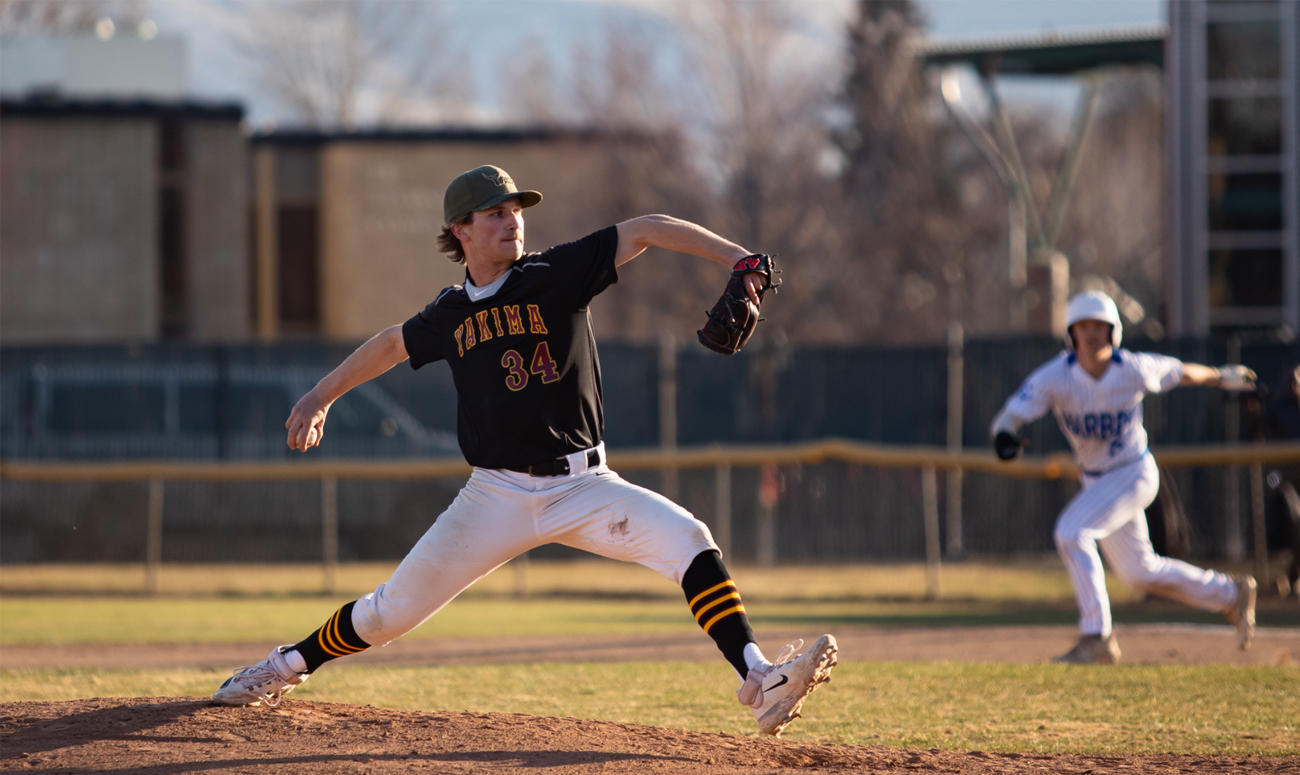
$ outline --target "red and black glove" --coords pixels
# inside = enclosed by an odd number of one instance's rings
[[[773,277],[780,271],[775,269],[773,256],[762,254],[752,254],[741,259],[735,266],[722,296],[709,312],[705,326],[697,332],[700,343],[709,349],[725,355],[731,355],[740,351],[753,334],[757,324],[764,319],[759,317],[760,308],[749,297],[745,287],[744,276],[754,271],[764,276],[764,285],[758,292],[760,303],[767,289],[772,289],[774,293],[782,281]]]

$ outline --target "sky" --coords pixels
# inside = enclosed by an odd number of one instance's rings
[[[1164,22],[1166,17],[1164,0],[917,0],[927,13],[930,33],[940,37],[960,37],[1006,33]]]
[[[675,12],[675,5],[685,0],[450,0],[449,12],[459,28],[491,30],[492,46],[470,46],[468,73],[473,73],[474,91],[481,110],[477,119],[491,121],[499,109],[500,95],[496,93],[496,76],[503,51],[518,50],[534,38],[545,41],[560,61],[573,44],[592,35],[611,13],[654,25]],[[917,0],[928,20],[929,34],[940,38],[965,37],[1106,26],[1156,23],[1165,21],[1165,0]],[[250,119],[259,124],[275,117],[275,105],[241,71],[239,59],[221,34],[214,30],[209,9],[222,6],[223,0],[168,0],[154,5],[161,33],[183,36],[187,41],[191,90],[200,97],[239,100],[246,105]],[[854,7],[852,0],[795,0],[805,23],[800,29],[811,53],[824,54],[839,45],[841,29]],[[1065,79],[1006,79],[1005,96],[1010,101],[1037,101],[1065,110],[1073,103],[1075,88]]]

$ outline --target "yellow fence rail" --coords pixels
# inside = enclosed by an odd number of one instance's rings
[[[608,453],[610,467],[620,470],[651,470],[805,464],[835,461],[885,467],[957,470],[1023,478],[1078,478],[1078,468],[1068,455],[1026,456],[1008,463],[999,460],[989,451],[952,452],[943,447],[881,445],[842,439],[828,439],[798,444],[776,445],[716,445],[671,449],[654,448],[613,450]],[[305,461],[196,461],[156,460],[75,462],[36,462],[0,460],[0,479],[32,482],[174,480],[197,481],[251,481],[335,479],[416,479],[467,476],[472,468],[461,458],[371,460],[321,459]],[[1279,444],[1191,446],[1155,448],[1152,454],[1163,467],[1236,466],[1300,462],[1300,443]]]

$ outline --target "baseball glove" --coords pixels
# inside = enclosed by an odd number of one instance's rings
[[[1005,461],[1009,461],[1014,459],[1019,456],[1025,444],[1019,437],[1007,431],[1003,430],[998,432],[994,440],[994,445],[996,454],[999,459]]]
[[[1224,390],[1234,392],[1247,392],[1255,389],[1256,375],[1251,369],[1239,364],[1228,364],[1216,368],[1219,375],[1218,386]]]
[[[743,280],[745,273],[756,272],[764,275],[764,287],[758,291],[760,303],[765,292],[770,288],[775,293],[781,281],[773,276],[779,272],[774,266],[774,257],[763,254],[752,254],[741,259],[734,267],[723,294],[708,313],[708,318],[703,328],[697,332],[700,343],[709,349],[725,355],[732,355],[740,351],[751,337],[758,323],[764,319],[759,317],[760,308],[748,297]]]

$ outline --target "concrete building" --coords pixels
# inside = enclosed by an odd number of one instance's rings
[[[1174,334],[1201,335],[1215,329],[1288,328],[1300,333],[1300,150],[1300,2],[1225,2],[1214,0],[1183,0],[1169,3],[1170,28],[1166,51],[1166,73],[1169,99],[1168,156],[1170,163],[1170,256],[1167,274],[1168,325]]]
[[[246,160],[247,144],[240,127],[242,108],[237,104],[209,104],[190,101],[61,99],[47,96],[0,101],[0,326],[0,344],[125,342],[165,339],[212,341],[242,339],[250,333]]]
[[[171,341],[206,342],[305,336],[352,342],[405,319],[431,301],[439,289],[463,280],[464,269],[436,251],[445,185],[457,174],[485,162],[503,165],[524,186],[543,188],[547,200],[528,215],[528,247],[536,250],[589,232],[611,222],[608,193],[619,189],[609,144],[630,138],[574,130],[382,130],[363,132],[284,131],[245,136],[240,105],[154,100],[88,100],[33,96],[0,103],[0,345]]]
[[[637,138],[573,130],[381,130],[362,132],[284,131],[247,135],[241,104],[189,101],[184,40],[157,36],[147,23],[117,35],[111,24],[94,35],[6,37],[0,49],[0,297],[0,345],[174,341],[205,342],[306,336],[351,342],[413,315],[443,287],[462,280],[464,270],[436,252],[444,188],[456,174],[485,162],[503,165],[522,183],[545,189],[546,203],[528,214],[528,246],[536,250],[607,225],[612,212],[605,192],[620,189],[609,144]]]
[[[588,233],[610,223],[600,196],[611,189],[611,136],[593,132],[565,130],[380,130],[365,132],[270,132],[252,137],[255,239],[254,262],[257,331],[262,339],[313,334],[334,340],[357,340],[405,320],[432,300],[440,289],[464,280],[464,268],[437,251],[445,186],[459,173],[488,162],[507,169],[521,187],[542,189],[546,201],[528,212],[526,248],[538,250]]]

